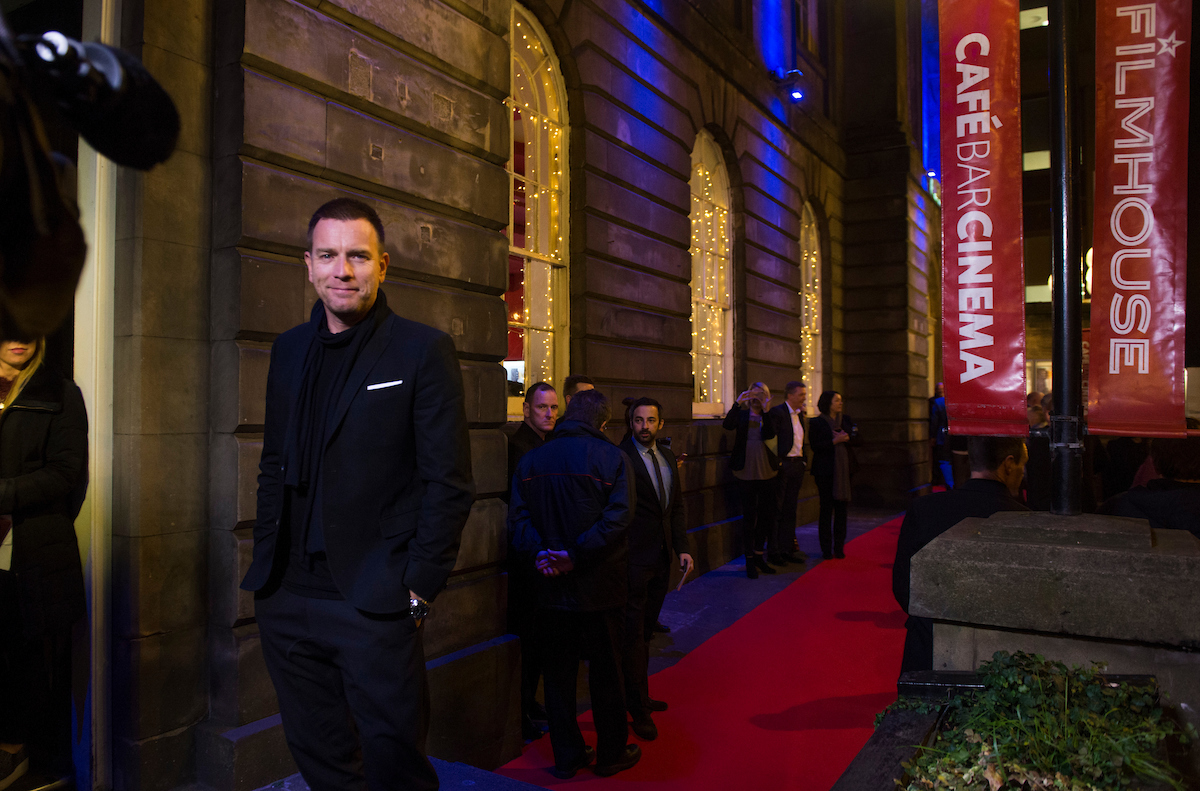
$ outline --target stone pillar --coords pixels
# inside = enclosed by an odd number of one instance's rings
[[[891,2],[859,4],[844,19],[844,100],[847,179],[845,183],[844,270],[842,276],[846,410],[859,426],[862,445],[855,451],[861,466],[855,480],[855,500],[863,504],[903,505],[910,495],[928,486],[931,472],[928,443],[928,378],[931,356],[930,295],[930,280],[939,278],[940,211],[923,187],[919,143],[920,119],[909,94],[910,64],[919,54],[919,28],[914,29],[907,0]]]
[[[112,731],[114,788],[156,791],[189,782],[193,775],[194,730],[208,712],[206,650],[208,387],[208,295],[211,185],[210,120],[211,60],[211,10],[208,0],[144,0],[124,5],[122,45],[140,58],[176,101],[183,122],[179,145],[169,161],[146,174],[122,170],[118,182],[118,222],[116,262],[114,430]]]
[[[938,670],[974,670],[997,650],[1034,652],[1069,665],[1104,661],[1112,674],[1154,674],[1171,707],[1185,720],[1200,726],[1200,625],[1194,616],[1200,606],[1200,541],[1184,530],[1153,530],[1145,520],[1095,515],[1057,516],[1042,512],[1003,512],[986,519],[965,519],[918,552],[912,560],[910,614],[934,619],[934,668]]]

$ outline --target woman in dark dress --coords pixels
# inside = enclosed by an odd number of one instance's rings
[[[0,342],[0,673],[0,789],[27,771],[31,761],[40,771],[59,775],[70,774],[71,629],[86,613],[83,575],[74,525],[87,485],[87,418],[82,396],[75,384],[44,364],[44,340]]]
[[[830,390],[822,393],[818,401],[819,417],[809,421],[810,444],[813,452],[812,472],[819,491],[819,539],[824,559],[844,558],[844,545],[847,528],[847,507],[851,498],[851,472],[852,460],[850,444],[857,436],[857,429],[850,417],[843,413],[843,400],[840,393]]]
[[[768,530],[774,525],[776,517],[777,477],[779,462],[773,447],[776,436],[773,422],[767,415],[771,396],[769,388],[763,382],[758,382],[741,394],[723,421],[723,428],[736,432],[731,458],[731,466],[735,478],[743,512],[743,543],[746,561],[745,567],[748,578],[756,579],[760,572],[773,574],[777,571],[765,561],[763,556]]]

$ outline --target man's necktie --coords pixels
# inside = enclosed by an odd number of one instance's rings
[[[654,447],[653,446],[648,449],[648,454],[653,466],[657,480],[657,489],[660,503],[665,509],[667,502],[666,491],[662,474]]]

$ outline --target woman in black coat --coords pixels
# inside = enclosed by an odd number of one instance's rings
[[[812,471],[819,491],[819,539],[824,559],[844,558],[844,545],[847,527],[847,507],[850,501],[850,483],[852,460],[850,444],[857,436],[857,429],[851,418],[842,412],[843,400],[840,393],[830,390],[822,393],[818,401],[820,416],[809,421],[809,440],[813,452]]]
[[[31,759],[43,772],[70,774],[70,652],[72,627],[87,613],[80,556],[73,523],[87,486],[87,416],[79,387],[44,364],[44,341],[0,342],[0,543],[0,788],[26,771]]]
[[[745,568],[748,578],[756,579],[760,572],[775,574],[776,570],[764,560],[763,554],[768,531],[775,524],[776,512],[778,458],[773,447],[776,434],[773,421],[767,413],[771,397],[769,388],[763,382],[757,382],[739,396],[723,421],[723,428],[736,432],[730,462],[737,485],[743,513],[743,545],[746,561]]]

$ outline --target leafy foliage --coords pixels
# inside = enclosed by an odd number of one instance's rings
[[[913,761],[904,763],[910,779],[905,791],[984,791],[1050,789],[1065,791],[1113,791],[1137,788],[1149,781],[1183,791],[1178,773],[1160,758],[1163,741],[1174,736],[1184,743],[1197,736],[1191,727],[1184,734],[1162,713],[1156,686],[1109,682],[1101,674],[1103,666],[1097,663],[1090,668],[1069,667],[1034,654],[998,652],[979,669],[985,688],[968,691],[946,703],[902,698],[884,711],[913,710],[928,712],[946,704],[949,708],[944,727],[933,745],[920,751]]]

